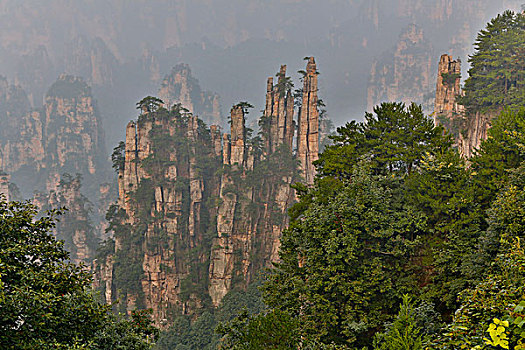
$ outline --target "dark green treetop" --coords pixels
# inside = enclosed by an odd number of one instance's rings
[[[496,110],[506,107],[517,107],[522,106],[525,99],[525,15],[521,13],[515,13],[511,11],[506,11],[489,22],[485,28],[479,32],[475,44],[475,52],[469,59],[471,66],[469,70],[469,77],[465,82],[464,90],[465,95],[457,100],[466,107],[468,112],[472,112],[488,110]]]

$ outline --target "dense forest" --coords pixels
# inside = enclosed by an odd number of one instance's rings
[[[288,212],[289,222],[280,239],[279,261],[246,283],[237,283],[216,306],[195,307],[193,313],[179,314],[161,331],[154,326],[147,310],[134,310],[128,318],[124,307],[103,304],[91,289],[92,278],[86,266],[70,263],[71,256],[65,249],[71,242],[57,241],[51,232],[65,230],[69,222],[84,221],[64,213],[63,221],[57,224],[58,209],[39,216],[35,207],[25,202],[0,202],[0,348],[13,349],[370,349],[378,350],[469,349],[525,349],[525,243],[521,242],[525,233],[525,14],[508,11],[496,17],[478,34],[462,96],[457,101],[466,108],[459,123],[459,135],[466,132],[471,118],[484,113],[494,114],[486,139],[468,160],[459,153],[454,135],[425,115],[420,105],[386,101],[365,114],[362,122],[353,121],[339,127],[315,163],[317,174],[313,184],[291,183],[298,199]],[[176,162],[193,165],[190,156],[207,177],[218,161],[209,149],[199,148],[174,160],[168,157],[171,145],[159,137],[156,146],[160,151],[143,160],[157,167]],[[116,260],[124,278],[118,291],[126,296],[135,274],[126,254],[139,247],[131,240]],[[131,229],[114,206],[107,214],[116,235],[142,232],[138,226]],[[150,183],[142,182],[135,190],[138,209],[154,202],[154,190],[139,192]],[[79,187],[79,177],[68,176],[61,184],[58,202],[69,187]],[[123,143],[112,154],[117,172],[126,162]],[[185,146],[189,132],[180,126],[172,131]],[[196,121],[196,130],[202,131],[203,144],[212,144],[208,130]],[[285,157],[274,155],[261,165],[271,168]],[[157,114],[141,114],[139,122],[169,111],[157,110],[160,102],[154,101]],[[99,251],[99,256],[108,257],[109,241]],[[199,258],[205,255],[189,242],[188,246]],[[266,183],[261,179],[251,187]],[[213,181],[204,176],[203,184]]]

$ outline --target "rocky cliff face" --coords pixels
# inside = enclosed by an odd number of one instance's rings
[[[454,116],[461,115],[464,111],[463,106],[456,103],[456,96],[461,95],[461,60],[453,60],[451,56],[447,54],[441,56],[438,66],[438,71],[436,87],[436,92],[434,112],[434,118],[437,123],[445,123],[451,120]]]
[[[66,248],[71,252],[71,259],[76,262],[89,262],[96,249],[97,239],[104,238],[95,235],[94,224],[103,230],[101,211],[105,212],[107,207],[101,209],[113,194],[107,184],[99,191],[100,184],[108,180],[106,154],[102,129],[96,104],[86,83],[80,78],[63,75],[49,88],[43,108],[30,110],[30,103],[24,91],[19,87],[10,85],[4,80],[0,80],[0,165],[0,171],[6,171],[23,190],[23,197],[29,198],[33,197],[35,204],[43,210],[65,206],[69,209],[63,216],[55,231],[57,237],[64,240]],[[82,195],[80,190],[82,177],[86,189],[95,205]],[[67,174],[78,174],[75,178]]]
[[[88,182],[94,182],[104,172],[105,150],[102,130],[96,104],[86,83],[79,78],[63,75],[49,88],[43,109],[29,111],[29,100],[23,90],[15,86],[9,86],[4,80],[0,87],[0,98],[1,102],[0,119],[2,126],[0,133],[0,169],[9,172],[22,185],[26,188],[26,194],[30,194],[32,190],[55,190],[60,180],[60,175],[65,172],[83,174]]]
[[[36,193],[33,202],[42,211],[64,207],[68,209],[62,213],[59,221],[53,231],[56,237],[64,242],[64,247],[70,254],[71,261],[78,264],[82,263],[89,267],[97,248],[100,237],[97,237],[90,213],[93,207],[89,200],[81,193],[82,181],[82,177],[79,173],[74,177],[68,174],[63,174],[56,189],[48,193]]]
[[[422,29],[415,25],[410,25],[401,35],[394,49],[390,52],[385,53],[382,58],[373,62],[368,86],[367,109],[370,110],[376,105],[382,102],[389,101],[401,101],[407,103],[414,102],[422,104],[428,109],[431,104],[427,100],[431,99],[433,89],[431,82],[431,72],[432,52],[430,44],[424,37]]]
[[[44,121],[43,130],[44,146],[47,157],[46,165],[50,172],[50,176],[47,186],[48,190],[54,189],[57,183],[52,178],[64,172],[73,174],[78,173],[83,174],[88,181],[102,175],[106,153],[104,145],[104,136],[97,107],[88,85],[80,78],[67,75],[62,75],[51,87],[46,95],[43,117]]]
[[[499,114],[500,110],[483,112],[477,111],[473,111],[469,115],[464,107],[456,102],[456,97],[463,94],[460,83],[461,81],[461,60],[453,60],[451,56],[447,54],[443,54],[440,59],[438,67],[434,113],[434,119],[436,124],[441,124],[453,135],[460,154],[466,158],[470,158],[480,146],[482,141],[486,139],[491,120]]]
[[[191,113],[197,115],[205,122],[209,124],[222,125],[224,120],[221,118],[220,103],[218,94],[202,90],[198,82],[192,75],[189,66],[185,64],[180,64],[173,68],[170,73],[163,80],[161,89],[159,91],[159,97],[164,101],[166,106],[170,107],[175,104],[179,103]]]
[[[296,161],[291,149],[294,136],[293,99],[283,66],[279,74],[280,80],[275,87],[271,78],[267,85],[267,101],[265,113],[261,120],[263,144],[253,137],[245,124],[248,105],[241,103],[232,108],[230,134],[222,134],[217,126],[206,127],[200,119],[178,107],[168,110],[164,108],[142,114],[137,120],[129,123],[126,130],[126,139],[115,158],[119,176],[119,200],[108,213],[115,243],[109,242],[105,251],[94,264],[97,275],[97,285],[108,302],[120,299],[122,312],[138,307],[151,307],[159,324],[170,321],[174,315],[181,313],[191,314],[202,308],[218,306],[226,294],[233,289],[246,287],[262,269],[278,259],[279,240],[282,230],[288,225],[287,210],[295,200],[295,194],[290,185],[300,179],[300,169],[295,166]],[[310,162],[317,158],[318,142],[317,76],[315,61],[310,58],[304,83],[303,109],[300,114],[305,122],[301,132],[303,162]],[[313,169],[310,163],[301,163],[304,169]]]
[[[2,126],[0,129],[0,169],[8,172],[14,174],[23,168],[30,169],[34,172],[38,172],[44,167],[43,163],[45,156],[43,134],[43,122],[41,113],[38,111],[30,111],[30,104],[26,94],[21,88],[17,86],[9,85],[5,78],[0,78],[0,123]]]
[[[265,147],[271,152],[275,152],[280,145],[285,145],[290,151],[292,148],[293,138],[295,129],[294,116],[294,100],[291,89],[288,83],[290,78],[286,76],[286,65],[282,65],[278,75],[278,81],[276,85],[273,84],[273,77],[269,77],[267,81],[267,85],[266,102],[263,122],[261,126],[264,130],[263,134],[268,136],[264,139]]]
[[[297,153],[304,179],[307,184],[312,184],[315,176],[315,168],[312,163],[318,159],[319,145],[319,122],[318,99],[318,81],[317,76],[318,74],[314,58],[310,57],[307,64],[306,73],[304,77],[304,85],[302,91],[302,101],[299,113],[297,143]]]
[[[461,60],[453,60],[451,55],[443,54],[440,59],[438,66],[438,70],[436,86],[436,91],[434,109],[434,120],[435,124],[443,125],[454,137],[456,145],[462,154],[466,156],[470,156],[470,151],[464,148],[468,142],[465,138],[463,130],[465,126],[465,111],[464,107],[456,102],[456,98],[462,94],[461,87]]]
[[[10,182],[10,177],[9,175],[4,173],[5,174],[0,174],[0,196],[4,196],[2,197],[7,201],[11,201],[10,194],[9,186]]]

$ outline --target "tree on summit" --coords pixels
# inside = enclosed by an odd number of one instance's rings
[[[146,113],[153,112],[157,111],[159,107],[163,104],[164,104],[164,101],[156,97],[152,96],[147,96],[137,103],[136,104],[136,108],[142,111],[142,113]]]

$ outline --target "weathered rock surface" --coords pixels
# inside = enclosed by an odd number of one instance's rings
[[[43,108],[30,110],[30,103],[24,91],[19,87],[7,84],[4,78],[0,80],[0,164],[0,170],[9,173],[17,184],[21,186],[24,198],[33,198],[35,203],[41,210],[65,206],[69,209],[62,217],[55,230],[57,237],[64,240],[66,249],[70,251],[72,261],[89,263],[95,252],[98,241],[103,235],[96,236],[94,226],[98,227],[101,233],[104,229],[103,219],[108,204],[112,199],[111,186],[107,185],[100,191],[100,183],[107,180],[107,169],[108,165],[100,117],[90,89],[82,79],[71,76],[63,75],[49,88]],[[81,182],[83,178],[85,187],[91,195],[91,203],[81,192]],[[67,174],[79,174],[74,177]],[[13,197],[12,190],[9,197]]]
[[[4,196],[3,197],[6,201],[10,201],[10,191],[9,187],[10,181],[10,175],[3,173],[5,174],[0,174],[0,196]]]
[[[67,211],[63,212],[53,232],[56,237],[64,242],[64,247],[70,254],[70,260],[75,263],[83,263],[87,266],[90,265],[98,246],[98,238],[89,213],[92,209],[92,205],[86,197],[81,192],[82,182],[82,178],[79,174],[74,177],[68,174],[63,174],[56,189],[48,193],[37,193],[32,201],[43,211],[50,209],[65,207]]]
[[[267,107],[263,118],[269,127],[262,131],[264,143],[260,145],[246,127],[245,105],[241,103],[231,108],[231,128],[229,134],[222,134],[217,126],[206,127],[200,119],[177,108],[146,112],[127,126],[121,165],[118,169],[119,177],[119,201],[109,214],[115,245],[107,244],[106,253],[95,262],[97,285],[108,302],[121,299],[121,311],[129,311],[136,307],[152,307],[158,324],[168,324],[177,313],[191,314],[204,307],[218,306],[226,294],[233,289],[246,287],[262,269],[277,261],[281,233],[288,224],[287,210],[295,200],[295,191],[289,186],[300,179],[291,148],[294,136],[293,99],[290,89],[281,89],[285,82],[285,66],[280,71],[281,82],[274,86],[271,78],[267,87]],[[302,164],[312,180],[315,173],[311,164],[316,158],[319,145],[317,95],[317,72],[315,62],[312,57],[308,63],[304,86],[301,137]]]
[[[0,130],[0,169],[10,173],[25,189],[26,196],[34,190],[56,190],[60,176],[63,172],[83,174],[90,185],[103,176],[106,154],[103,133],[97,108],[88,86],[81,78],[63,75],[49,88],[43,109],[29,111],[29,100],[23,90],[15,86],[9,86],[5,80],[0,81],[0,122],[3,126]]]
[[[461,95],[461,60],[453,60],[451,56],[447,54],[443,54],[440,59],[438,67],[438,73],[436,87],[436,92],[434,112],[434,119],[436,123],[445,123],[458,115],[461,115],[464,111],[464,107],[456,102],[456,96]]]
[[[312,163],[318,159],[319,145],[319,122],[318,99],[318,76],[315,60],[311,56],[308,61],[302,94],[302,103],[299,112],[297,143],[297,155],[306,184],[312,184],[314,180],[316,171]]]
[[[438,67],[434,113],[434,117],[435,123],[443,125],[453,136],[457,147],[461,155],[466,158],[470,158],[480,146],[482,141],[486,139],[491,120],[499,114],[500,110],[480,112],[476,110],[468,114],[464,107],[456,102],[456,97],[463,94],[460,83],[461,81],[461,60],[453,60],[451,56],[447,54],[443,54],[440,59]]]
[[[266,104],[264,112],[265,122],[263,126],[267,128],[264,134],[269,136],[265,140],[265,147],[271,152],[275,152],[279,146],[285,144],[291,151],[295,128],[294,117],[294,99],[291,91],[291,87],[287,86],[287,80],[291,78],[286,77],[286,65],[282,65],[278,75],[278,81],[276,85],[273,84],[273,77],[269,77],[267,83]]]

